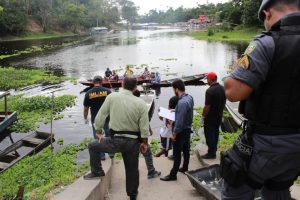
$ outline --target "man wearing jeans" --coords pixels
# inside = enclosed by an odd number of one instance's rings
[[[177,180],[177,175],[178,171],[185,173],[184,172],[188,171],[188,168],[190,156],[190,138],[193,116],[193,110],[194,104],[193,97],[185,93],[185,86],[182,80],[178,79],[171,84],[175,93],[179,98],[175,111],[175,126],[173,130],[172,140],[174,141],[173,147],[174,159],[173,167],[169,175],[160,178],[163,181],[173,181]],[[181,162],[181,152],[183,152],[184,161],[182,168],[179,169]]]
[[[207,159],[215,159],[216,157],[217,147],[219,136],[219,127],[221,123],[223,114],[223,112],[226,100],[224,87],[220,85],[217,81],[217,75],[213,72],[212,72],[207,75],[207,80],[209,87],[206,92],[205,101],[205,106],[203,110],[202,117],[203,122],[204,120],[204,130],[206,141],[207,147],[208,145],[208,150],[207,154],[203,155],[202,158]]]
[[[144,154],[148,149],[149,123],[148,112],[148,108],[145,102],[141,99],[134,96],[132,92],[137,88],[137,80],[132,77],[126,77],[123,82],[123,90],[117,93],[114,93],[108,96],[98,113],[95,120],[95,128],[97,132],[97,136],[98,140],[91,142],[89,146],[91,173],[84,176],[84,179],[96,179],[106,175],[105,174],[102,168],[100,157],[98,156],[99,152],[121,152],[122,154],[126,175],[126,191],[131,200],[135,200],[137,198],[139,182],[138,160],[139,150]],[[111,131],[111,137],[102,137],[105,120],[107,116],[110,116],[109,126]]]

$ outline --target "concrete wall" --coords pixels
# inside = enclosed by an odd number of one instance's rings
[[[106,174],[106,176],[100,179],[96,180],[84,180],[82,176],[72,184],[68,186],[65,190],[58,194],[53,196],[51,199],[54,200],[104,200],[106,197],[110,188],[111,184],[112,170],[114,162],[113,160],[108,159],[104,162],[102,162],[103,168]]]

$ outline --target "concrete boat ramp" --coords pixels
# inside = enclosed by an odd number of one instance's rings
[[[106,176],[99,180],[84,180],[81,176],[76,182],[65,188],[65,190],[57,194],[52,197],[53,200],[124,200],[128,199],[126,194],[125,185],[125,171],[123,161],[116,160],[112,161],[108,158],[103,163],[104,169],[106,172]],[[142,156],[139,162],[140,182],[138,200],[190,200],[207,200],[194,189],[185,175],[179,172],[177,181],[167,182],[160,181],[159,178],[147,179],[147,170],[144,158]],[[157,170],[161,171],[163,176],[168,174],[174,162],[165,157],[154,158],[154,164]],[[190,171],[202,167],[196,156],[192,156],[190,162]]]
[[[105,177],[99,180],[85,180],[81,177],[75,182],[66,188],[61,192],[52,196],[51,200],[125,200],[129,199],[126,194],[125,185],[125,172],[124,165],[122,160],[111,160],[108,158],[103,162],[103,166],[106,173]],[[177,181],[165,182],[159,180],[159,178],[147,179],[147,170],[144,158],[140,157],[139,162],[140,182],[138,200],[206,200],[208,199],[198,193],[196,189],[192,186],[187,177],[187,176],[179,172]],[[219,159],[209,160],[203,160],[199,157],[207,151],[207,147],[205,145],[201,145],[195,156],[192,156],[190,162],[190,170],[194,170],[206,166],[219,163]],[[162,172],[162,176],[167,175],[172,167],[173,162],[167,158],[163,157],[159,158],[154,158],[154,164],[157,170]],[[300,199],[300,187],[295,185],[291,189],[293,199]]]

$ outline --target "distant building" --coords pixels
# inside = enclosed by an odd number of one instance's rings
[[[211,22],[211,21],[207,16],[203,15],[199,15],[199,18],[195,19],[190,19],[188,22],[190,28],[206,28]]]

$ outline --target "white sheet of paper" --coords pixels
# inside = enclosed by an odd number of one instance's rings
[[[175,112],[172,112],[168,109],[161,107],[159,108],[160,110],[161,111],[157,114],[162,117],[170,120],[175,121]]]

